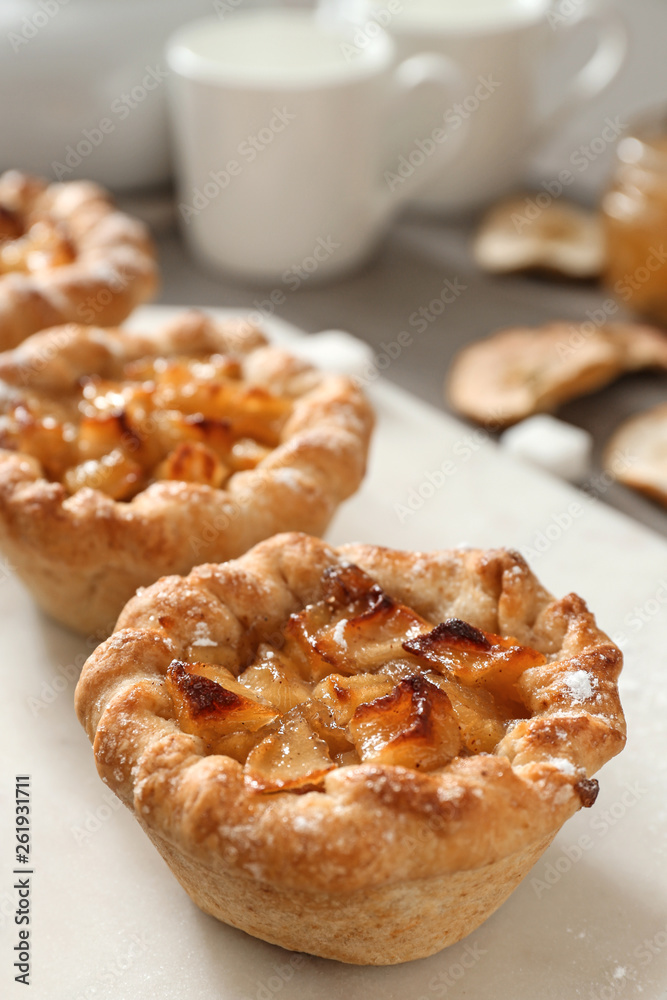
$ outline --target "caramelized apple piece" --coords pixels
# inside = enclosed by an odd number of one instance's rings
[[[271,449],[265,446],[260,444],[252,438],[241,438],[233,444],[229,458],[229,463],[234,470],[246,470],[256,468],[259,463],[271,453]]]
[[[201,414],[208,419],[228,419],[236,438],[249,437],[272,447],[279,443],[281,429],[291,409],[289,402],[260,387],[249,387],[230,382],[216,381],[188,382],[182,386],[161,381],[156,384],[156,396],[155,405],[160,408],[175,408],[186,414]]]
[[[72,245],[56,225],[40,221],[33,224],[28,232],[13,240],[0,243],[0,273],[11,271],[34,272],[71,263],[76,258]]]
[[[283,713],[288,711],[296,705],[306,701],[311,697],[309,686],[305,684],[292,663],[268,646],[261,646],[256,660],[238,676],[238,681]]]
[[[431,682],[443,690],[449,697],[459,722],[462,741],[466,751],[471,754],[486,752],[490,753],[507,732],[505,728],[508,715],[500,709],[491,693],[481,688],[469,688],[462,685],[446,667],[442,666],[439,671],[421,668],[420,672]],[[417,665],[412,657],[391,661],[382,668],[381,675],[392,679],[394,684],[407,677],[414,675]]]
[[[309,676],[316,681],[333,672],[352,674],[380,668],[388,660],[403,652],[402,643],[406,638],[430,627],[428,623],[413,611],[387,594],[358,567],[349,564],[326,569],[324,577],[325,593],[322,601],[291,617],[285,634],[295,643],[308,666]]]
[[[299,705],[298,712],[306,719],[317,736],[324,740],[327,745],[330,755],[337,764],[350,763],[352,757],[355,763],[359,763],[359,758],[347,731],[338,724],[329,708],[325,705],[314,700]]]
[[[228,477],[230,470],[226,467],[214,452],[205,445],[199,442],[183,442],[159,465],[155,472],[155,478],[160,479],[175,480],[206,485],[218,489]]]
[[[284,629],[285,644],[282,651],[283,655],[292,662],[305,681],[317,682],[332,672],[352,672],[353,668],[347,669],[343,649],[326,650],[320,642],[321,632],[330,627],[331,615],[330,609],[321,602],[307,607],[302,611],[289,617]]]
[[[42,419],[27,417],[22,420],[19,425],[14,427],[10,433],[10,439],[13,447],[34,457],[39,461],[50,479],[59,480],[67,467],[77,461],[75,447],[67,431],[71,429],[47,416]]]
[[[63,477],[64,484],[71,494],[85,487],[98,490],[115,500],[128,499],[141,488],[143,473],[142,467],[124,455],[122,451],[117,449],[97,460],[89,460],[67,470]]]
[[[313,698],[318,699],[329,709],[337,725],[341,727],[347,726],[359,705],[370,702],[390,693],[395,687],[396,681],[381,674],[363,673],[348,677],[333,673],[319,683],[313,691]],[[414,664],[411,671],[414,672]]]
[[[350,723],[350,732],[362,762],[372,761],[387,764],[429,770],[445,765],[459,753],[461,742],[458,722],[449,698],[442,690],[420,674],[402,680],[391,693],[357,708]]]
[[[155,358],[150,357],[127,363],[123,369],[123,378],[140,381],[150,380],[165,386],[181,387],[199,381],[209,381],[222,378],[240,379],[242,373],[239,361],[233,357],[218,354],[203,358],[196,358],[180,356]]]
[[[203,663],[185,663],[174,659],[169,666],[166,677],[166,684],[175,706],[179,726],[183,731],[200,737],[213,753],[226,752],[225,747],[235,746],[238,751],[247,753],[252,741],[224,740],[234,735],[255,733],[280,715],[276,710],[251,697],[248,689],[239,684],[231,672],[222,667]]]
[[[80,421],[77,443],[79,454],[81,460],[98,459],[118,448],[129,447],[130,450],[136,450],[138,446],[137,436],[130,427],[126,419],[124,411],[113,414],[108,414],[97,417],[85,417]]]
[[[467,752],[471,754],[484,753],[492,753],[496,746],[505,735],[507,715],[502,712],[490,692],[480,689],[464,687],[449,677],[434,671],[425,671],[424,676],[448,695],[459,723],[462,742]]]
[[[336,766],[330,755],[326,741],[316,733],[313,727],[301,710],[302,706],[296,706],[280,720],[279,724],[249,754],[244,769],[246,782],[257,791],[266,792],[291,790],[303,792],[315,789],[320,785],[325,775]]]
[[[405,641],[402,646],[406,651],[426,661],[439,671],[443,668],[453,673],[465,686],[483,686],[501,699],[519,700],[514,686],[524,670],[545,663],[544,655],[529,647],[519,645],[515,639],[503,637],[486,632],[458,619],[450,619],[438,625],[429,634],[416,636]]]

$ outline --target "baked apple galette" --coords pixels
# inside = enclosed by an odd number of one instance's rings
[[[622,656],[575,594],[557,601],[542,588],[519,555],[503,550],[410,553],[356,544],[336,549],[303,534],[286,534],[264,541],[236,561],[196,567],[187,578],[166,577],[135,596],[122,612],[115,633],[87,660],[76,692],[77,712],[94,746],[99,773],[135,815],[193,900],[207,912],[268,942],[351,963],[390,964],[426,956],[468,934],[500,905],[543,852],[565,820],[596,797],[595,771],[623,748],[625,727],[616,687]]]
[[[154,335],[70,325],[35,334],[14,350],[0,355],[0,383],[4,396],[0,408],[0,548],[49,614],[81,632],[109,634],[121,609],[137,588],[166,574],[187,572],[198,563],[235,557],[278,530],[302,529],[322,534],[339,503],[355,491],[363,476],[372,420],[368,404],[349,378],[325,375],[266,342],[261,333],[241,320],[218,325],[200,314],[190,312]]]
[[[65,322],[95,323],[105,327],[122,322],[136,305],[153,297],[157,284],[157,268],[150,238],[144,224],[116,210],[104,189],[87,180],[52,184],[16,171],[0,174],[0,350],[11,348],[36,331]]]

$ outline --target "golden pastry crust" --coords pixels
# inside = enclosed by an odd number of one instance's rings
[[[608,442],[604,456],[604,466],[618,481],[631,488],[643,493],[667,507],[667,404],[661,404],[626,420],[617,429]],[[619,462],[619,456],[623,456],[624,460]]]
[[[519,555],[504,550],[409,553],[362,545],[333,548],[304,534],[287,534],[264,541],[237,561],[197,567],[186,579],[166,578],[136,596],[123,611],[116,631],[86,662],[76,692],[77,713],[94,747],[99,774],[133,812],[197,904],[218,918],[282,946],[358,964],[390,964],[428,955],[468,934],[504,901],[569,816],[596,797],[592,773],[624,747],[625,727],[616,684],[622,656],[575,594],[557,601],[542,588]],[[533,664],[514,678],[524,717],[506,720],[492,753],[461,753],[426,770],[373,760],[346,766],[343,758],[319,776],[314,790],[266,791],[253,780],[253,749],[245,761],[215,751],[200,721],[185,732],[174,680],[178,671],[191,670],[190,681],[231,671],[228,695],[245,683],[264,643],[274,644],[278,656],[296,623],[335,604],[330,591],[360,569],[377,582],[374,608],[435,622],[460,618],[470,626],[530,644]],[[426,685],[429,665],[415,652],[412,669]],[[409,630],[404,650],[432,640]],[[380,703],[364,704],[362,718]],[[298,682],[286,684],[298,699]],[[466,694],[480,693],[473,681]]]
[[[146,226],[116,210],[105,190],[93,182],[79,181],[52,184],[16,171],[8,171],[0,176],[0,351],[12,348],[36,331],[67,322],[94,323],[100,326],[111,326],[122,322],[137,305],[152,298],[157,288],[157,269],[154,250]]]
[[[647,368],[667,370],[667,336],[659,329],[635,323],[611,323],[598,327],[587,324],[553,322],[536,328],[518,327],[500,331],[463,349],[455,358],[450,369],[445,389],[448,400],[454,409],[473,420],[497,428],[508,426],[535,413],[552,411],[566,401],[602,388],[626,372]]]
[[[276,531],[303,529],[321,535],[341,501],[354,493],[363,477],[373,418],[369,405],[350,379],[325,375],[266,342],[261,333],[241,320],[218,325],[199,313],[188,313],[152,335],[71,325],[36,334],[13,351],[0,355],[0,378],[4,379],[5,428],[0,435],[0,548],[46,612],[83,634],[109,635],[120,610],[136,589],[170,573],[186,573],[197,563],[234,558]],[[191,355],[203,363],[204,375],[196,381],[201,394],[207,395],[207,370],[214,368],[211,392],[230,392],[240,404],[238,416],[209,420],[201,414],[127,408],[83,419],[78,426],[53,419],[49,407],[72,407],[90,387],[102,394],[77,405],[104,403],[118,395],[114,381],[134,363],[168,367],[173,357],[177,373]],[[68,467],[68,452],[79,454],[93,443],[94,460]],[[265,426],[270,428],[270,445],[253,439]],[[262,415],[273,407],[282,417],[271,425]],[[143,407],[148,383],[133,383]],[[175,387],[182,401],[196,380]],[[237,367],[238,378],[224,376],[226,362]],[[107,433],[112,435],[111,455],[103,455]],[[155,452],[152,446],[164,438],[172,443]],[[159,417],[171,418],[165,431]],[[250,432],[236,433],[250,421]],[[224,369],[219,380],[214,362]],[[118,487],[118,469],[126,476]],[[39,405],[48,407],[40,419]],[[142,467],[148,453],[152,464]],[[174,387],[167,381],[163,394]]]

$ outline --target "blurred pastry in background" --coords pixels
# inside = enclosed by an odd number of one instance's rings
[[[117,210],[106,190],[90,181],[78,181],[52,184],[16,171],[8,171],[0,176],[0,350],[10,349],[35,332],[56,325],[72,322],[109,326],[121,323],[136,306],[152,298],[157,289],[158,273],[154,249],[147,228],[140,222]]]

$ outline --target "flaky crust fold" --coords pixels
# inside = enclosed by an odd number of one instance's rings
[[[363,478],[373,417],[368,403],[350,379],[323,374],[268,343],[260,332],[242,320],[220,324],[192,311],[152,335],[72,325],[38,333],[13,351],[0,354],[0,379],[17,386],[28,385],[65,392],[89,371],[111,378],[126,361],[151,355],[168,356],[189,352],[233,353],[241,358],[244,380],[290,397],[293,407],[278,445],[255,469],[234,473],[224,489],[178,481],[154,482],[128,502],[116,502],[97,490],[83,488],[70,497],[60,483],[47,481],[35,458],[0,448],[0,548],[43,608],[56,619],[85,634],[108,636],[120,611],[136,589],[170,573],[186,573],[197,563],[234,558],[277,531],[301,529],[318,535],[324,532],[339,503],[353,493]]]
[[[26,228],[44,216],[64,226],[76,255],[72,263],[33,273],[12,272],[0,275],[0,350],[10,349],[37,331],[63,323],[74,322],[111,326],[122,322],[137,305],[152,298],[156,291],[158,275],[154,249],[147,229],[142,223],[115,209],[108,193],[100,186],[88,181],[74,181],[52,184],[13,170],[0,175],[0,207],[17,214]]]
[[[76,693],[77,713],[93,745],[99,774],[133,812],[198,904],[223,920],[288,947],[352,962],[386,964],[426,955],[464,936],[500,905],[567,819],[588,800],[591,775],[624,746],[625,727],[616,684],[622,657],[576,594],[557,600],[544,590],[518,554],[503,550],[409,553],[358,544],[334,549],[305,534],[285,534],[265,541],[234,562],[196,567],[186,579],[167,577],[140,593],[124,609],[115,632],[86,663]],[[345,559],[358,564],[392,596],[437,622],[453,616],[500,635],[512,635],[547,655],[547,663],[524,672],[520,684],[530,717],[510,725],[496,752],[457,759],[440,771],[427,774],[397,766],[363,764],[337,768],[326,775],[323,793],[257,795],[244,784],[241,765],[227,756],[205,754],[201,740],[180,730],[163,677],[172,659],[196,659],[196,625],[204,621],[219,656],[239,670],[251,661],[258,644],[277,636],[289,616],[320,597],[322,570]],[[588,699],[570,679],[587,677]],[[270,910],[264,920],[256,911],[262,899]]]

